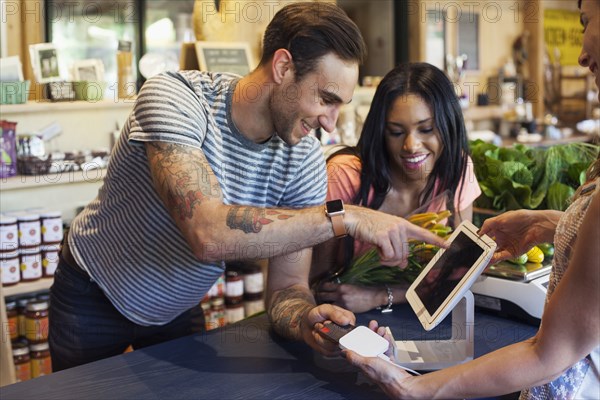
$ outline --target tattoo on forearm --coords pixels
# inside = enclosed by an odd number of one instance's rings
[[[221,198],[221,192],[217,179],[211,180],[212,173],[211,168],[205,158],[199,156],[197,150],[187,146],[164,143],[150,143],[154,150],[154,160],[153,168],[157,177],[159,187],[165,192],[167,207],[181,219],[191,219],[196,205],[209,198]]]
[[[274,293],[269,310],[269,316],[276,332],[283,336],[291,339],[302,340],[301,324],[303,316],[311,309],[316,306],[313,296],[307,289],[303,290],[299,288],[291,287]]]
[[[277,220],[285,220],[292,217],[293,215],[281,212],[281,211],[242,206],[232,206],[228,212],[226,221],[227,225],[230,229],[237,229],[241,230],[245,233],[256,233],[260,232],[263,226],[271,223]]]

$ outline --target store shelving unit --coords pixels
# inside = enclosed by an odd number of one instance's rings
[[[1,119],[17,122],[17,134],[32,133],[51,123],[58,123],[62,129],[62,134],[47,145],[51,151],[66,151],[103,148],[109,149],[116,127],[124,124],[135,102],[109,99],[95,102],[85,101],[60,102],[32,101],[25,104],[2,105]],[[0,198],[3,212],[40,207],[62,211],[63,219],[68,222],[73,218],[77,207],[84,205],[94,198],[106,174],[106,169],[86,169],[77,171],[35,175],[20,175],[6,179],[0,179]],[[52,285],[52,279],[44,278],[37,281],[18,284],[14,286],[0,287],[0,328],[2,336],[0,340],[0,386],[15,383],[15,375],[11,344],[7,327],[7,319],[5,305],[5,297],[35,292],[47,289]]]

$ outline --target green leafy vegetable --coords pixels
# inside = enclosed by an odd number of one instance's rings
[[[479,182],[482,194],[476,201],[475,206],[502,211],[517,209],[551,209],[565,210],[575,189],[584,182],[586,170],[598,155],[599,146],[585,143],[576,143],[554,146],[547,149],[541,148],[532,148],[519,144],[511,148],[503,148],[477,140],[470,143],[475,169],[475,174]]]

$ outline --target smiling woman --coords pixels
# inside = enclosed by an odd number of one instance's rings
[[[398,216],[405,217],[424,205],[430,211],[452,210],[454,224],[458,225],[462,219],[472,219],[472,203],[481,193],[476,179],[469,169],[471,164],[462,113],[452,84],[440,69],[428,63],[413,63],[399,66],[388,73],[380,83],[376,91],[357,146],[343,148],[328,158],[328,200],[341,199],[346,203],[357,204]],[[348,267],[353,257],[362,255],[372,247],[348,237],[343,241],[330,241],[317,248],[311,272],[312,281],[326,280],[317,289],[317,297],[322,301],[331,302],[356,312],[365,311],[381,305],[404,302],[406,286],[390,283],[390,287],[366,287],[325,282],[333,273]],[[426,206],[431,200],[448,192],[448,203]]]

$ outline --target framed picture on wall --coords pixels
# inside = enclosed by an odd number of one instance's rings
[[[54,44],[50,43],[31,44],[29,47],[31,61],[34,74],[38,83],[46,83],[64,80],[60,72],[57,50]]]
[[[102,60],[98,59],[88,59],[84,60],[77,60],[73,62],[73,80],[77,81],[104,82],[104,66]]]
[[[237,74],[243,76],[249,73],[254,66],[254,62],[252,58],[250,48],[247,43],[239,42],[218,42],[200,41],[195,44],[197,57],[200,70],[216,72],[228,72]]]

